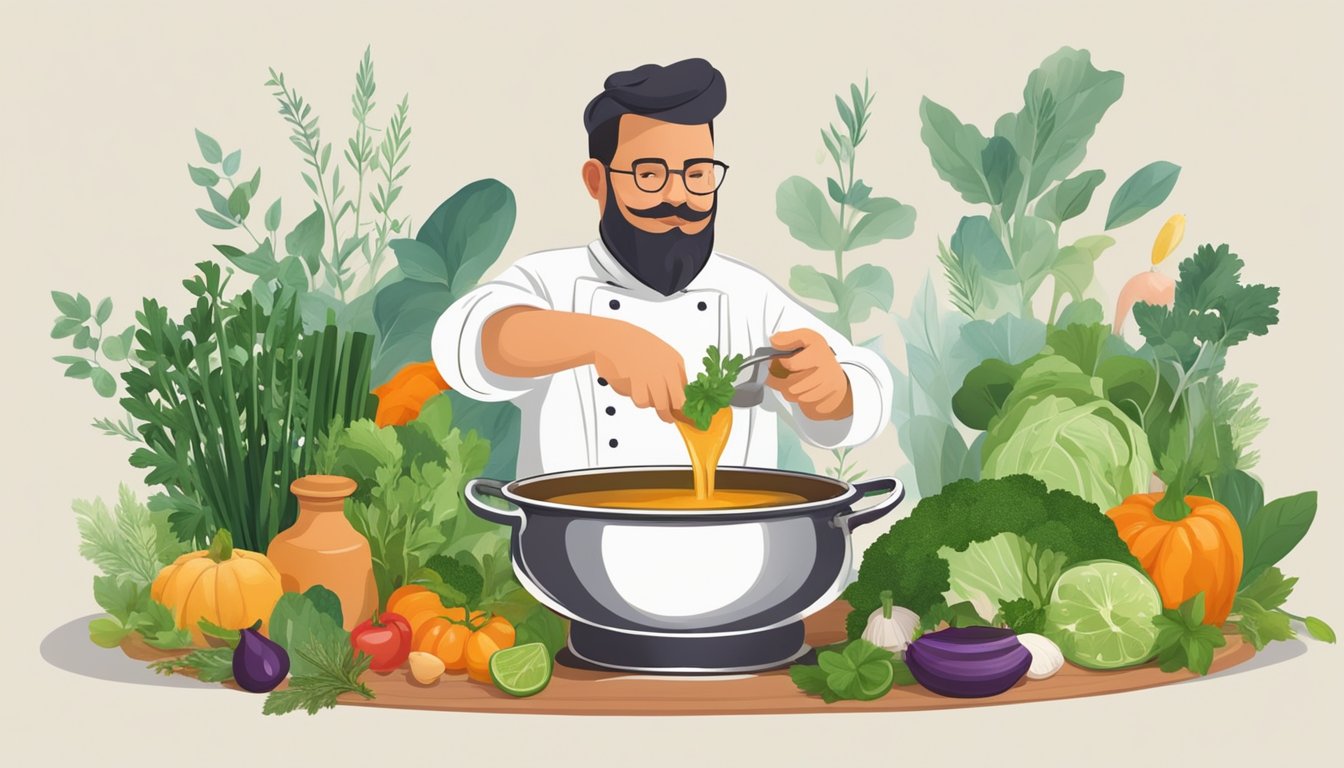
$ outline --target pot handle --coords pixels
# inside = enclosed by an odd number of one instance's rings
[[[898,506],[905,496],[905,489],[900,481],[892,477],[883,477],[856,483],[855,487],[865,496],[879,492],[887,493],[875,506],[860,510],[851,510],[837,515],[833,521],[835,527],[844,527],[851,532],[857,527],[881,518]]]
[[[463,493],[467,505],[477,516],[494,523],[510,526],[519,526],[524,518],[522,510],[516,507],[503,509],[486,503],[482,497],[490,497],[498,499],[506,499],[501,490],[505,482],[487,478],[477,478],[469,481],[464,488]]]

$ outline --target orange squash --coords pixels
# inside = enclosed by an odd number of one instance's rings
[[[488,665],[490,657],[495,651],[513,646],[516,640],[516,631],[512,624],[502,617],[489,615],[479,610],[468,613],[463,607],[445,607],[437,594],[420,585],[406,585],[395,590],[388,600],[388,611],[400,614],[406,618],[412,629],[412,650],[430,653],[441,659],[448,671],[466,671],[471,679],[491,683]]]
[[[1205,623],[1221,627],[1230,612],[1243,569],[1242,535],[1236,519],[1226,507],[1211,498],[1189,495],[1184,497],[1189,512],[1177,520],[1164,519],[1153,511],[1164,492],[1132,495],[1107,513],[1115,524],[1119,535],[1154,582],[1166,608],[1175,608],[1203,591],[1205,595]]]
[[[262,634],[267,633],[270,614],[283,593],[280,574],[266,556],[260,553],[233,548],[229,531],[221,529],[214,537],[209,548],[182,555],[161,570],[151,585],[151,598],[169,608],[178,627],[189,630],[194,646],[206,647],[209,643],[198,625],[202,618],[227,629],[245,629],[260,620]]]
[[[372,391],[378,398],[378,407],[375,417],[376,424],[380,427],[391,425],[404,425],[418,416],[425,402],[435,395],[450,388],[432,361],[407,364],[390,379]]]

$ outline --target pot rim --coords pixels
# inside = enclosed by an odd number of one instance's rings
[[[679,510],[673,509],[595,507],[557,503],[517,493],[518,486],[536,481],[572,477],[664,471],[691,471],[691,465],[634,465],[559,471],[517,479],[502,485],[498,493],[528,514],[537,512],[572,516],[686,522],[729,519],[738,520],[760,520],[779,519],[822,512],[835,513],[839,507],[843,512],[866,494],[853,483],[822,475],[774,468],[722,465],[717,468],[718,472],[733,474],[771,475],[822,481],[837,489],[837,495],[824,499],[792,504],[737,508]]]

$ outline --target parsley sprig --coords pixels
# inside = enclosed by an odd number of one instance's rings
[[[744,358],[740,353],[724,360],[717,346],[710,345],[703,360],[706,369],[684,387],[685,401],[682,411],[700,430],[707,430],[713,417],[721,409],[729,405],[734,393],[734,383],[740,371]]]
[[[1213,660],[1214,650],[1227,644],[1221,629],[1203,623],[1205,612],[1205,594],[1201,592],[1181,605],[1178,609],[1167,609],[1153,619],[1158,630],[1157,643],[1157,661],[1162,672],[1172,672],[1185,668],[1201,676],[1207,674]]]

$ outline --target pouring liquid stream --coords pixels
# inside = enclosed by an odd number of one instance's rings
[[[715,472],[730,435],[733,417],[732,408],[725,407],[716,412],[707,430],[701,430],[691,423],[677,420],[676,425],[686,445],[691,463],[694,491],[683,488],[643,488],[579,492],[560,495],[550,499],[555,502],[590,507],[681,510],[745,508],[794,504],[806,501],[804,497],[793,493],[764,489],[715,489]]]

